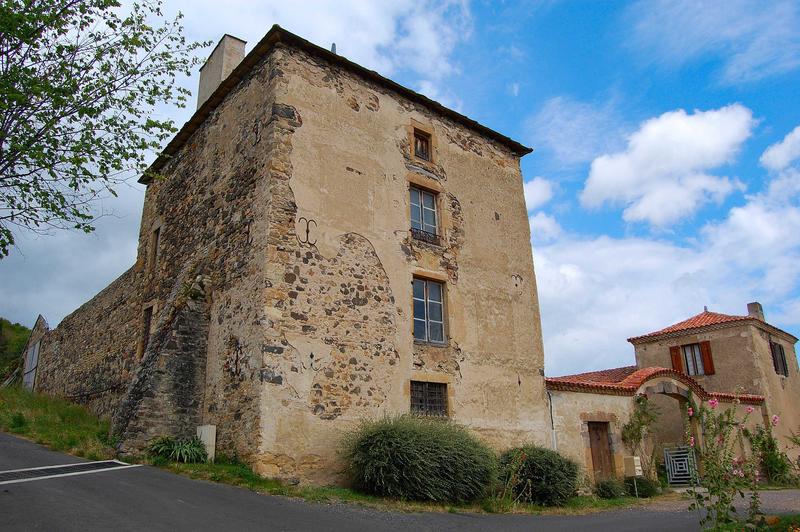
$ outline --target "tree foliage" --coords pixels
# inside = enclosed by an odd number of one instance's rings
[[[189,91],[176,84],[176,75],[189,72],[198,61],[193,52],[208,43],[189,43],[184,37],[179,15],[171,20],[163,18],[161,0],[138,0],[125,10],[117,0],[4,0],[0,5],[0,258],[6,256],[14,242],[14,230],[27,229],[42,233],[55,228],[72,228],[90,232],[97,216],[96,200],[116,193],[113,187],[129,176],[145,171],[145,158],[176,130],[171,120],[159,118],[155,112],[157,105],[185,106]]]

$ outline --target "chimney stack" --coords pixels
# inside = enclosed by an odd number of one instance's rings
[[[198,110],[202,105],[239,64],[245,56],[245,41],[225,33],[200,70],[197,106]]]
[[[751,302],[753,303],[748,303],[747,308],[748,312],[748,316],[761,320],[761,321],[765,321],[764,316],[762,305],[758,302]]]

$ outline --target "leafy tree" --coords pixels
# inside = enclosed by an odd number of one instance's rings
[[[192,52],[208,43],[187,43],[179,15],[170,21],[161,12],[163,0],[136,0],[125,10],[117,0],[3,0],[0,4],[0,258],[7,256],[14,239],[12,230],[25,229],[43,233],[55,228],[72,228],[90,232],[96,217],[96,200],[116,193],[113,187],[135,173],[144,172],[146,156],[176,130],[172,121],[160,119],[154,112],[157,105],[185,106],[189,91],[176,85],[176,75],[189,72],[199,61]]]

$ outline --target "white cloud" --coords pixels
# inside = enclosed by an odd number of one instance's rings
[[[771,182],[764,192],[748,197],[744,205],[731,209],[724,220],[705,226],[696,238],[684,243],[638,238],[587,238],[565,233],[550,243],[536,243],[534,250],[545,341],[546,366],[549,376],[633,364],[633,348],[626,342],[627,338],[656,330],[700,312],[705,304],[715,311],[733,314],[746,314],[746,302],[759,300],[766,306],[768,321],[785,328],[800,326],[800,271],[796,266],[800,260],[800,171],[789,170]]]
[[[527,211],[530,212],[538,208],[546,203],[553,197],[554,191],[554,186],[552,182],[542,177],[536,177],[524,183],[523,187]]]
[[[554,217],[540,211],[529,217],[529,222],[531,231],[532,239],[536,244],[541,243],[550,242],[563,235],[563,229]]]
[[[623,217],[627,222],[645,221],[655,226],[667,226],[693,214],[703,204],[713,201],[719,203],[734,190],[742,186],[737,180],[710,175],[706,172],[733,161],[742,144],[750,135],[755,123],[750,110],[737,103],[720,109],[689,114],[682,110],[672,111],[646,121],[628,138],[628,146],[624,151],[600,156],[592,162],[589,176],[580,197],[582,204],[588,207],[598,207],[606,203],[625,206]]]
[[[519,94],[520,89],[520,85],[518,82],[514,82],[509,86],[509,90],[512,95],[512,96],[517,97]]]
[[[599,154],[619,148],[624,140],[624,125],[620,120],[613,100],[600,105],[574,100],[567,97],[559,96],[547,100],[538,113],[527,121],[526,127],[531,144],[535,147],[540,147],[550,151],[558,162],[568,165],[580,164],[591,160]]]
[[[762,155],[759,162],[766,168],[773,171],[779,171],[786,168],[797,159],[800,159],[800,126],[799,126],[785,136],[783,140],[768,147]]]
[[[800,64],[800,4],[793,0],[708,0],[701,2],[694,0],[641,0],[630,8],[628,26],[632,20],[634,40],[630,43],[644,57],[671,66],[679,66],[690,61],[713,57],[721,61],[720,79],[726,83],[749,82],[796,69]]]

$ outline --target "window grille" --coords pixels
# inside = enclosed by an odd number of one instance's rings
[[[411,414],[440,417],[448,417],[447,396],[447,384],[443,383],[411,381]]]

